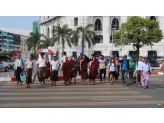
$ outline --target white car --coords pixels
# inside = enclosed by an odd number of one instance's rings
[[[0,63],[0,69],[4,69],[6,73],[9,69],[10,67],[10,66],[6,64],[3,64],[1,61]]]

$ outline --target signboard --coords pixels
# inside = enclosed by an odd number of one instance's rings
[[[21,53],[21,51],[15,50],[13,52],[13,56],[17,56],[17,54]]]

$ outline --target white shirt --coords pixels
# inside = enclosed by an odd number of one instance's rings
[[[68,61],[69,59],[70,58],[66,55],[64,56],[63,56],[61,60],[64,62],[65,62],[65,57],[68,57]]]
[[[150,63],[144,64],[146,63],[142,63],[141,68],[142,71],[147,71],[151,70],[151,68]]]
[[[22,61],[18,59],[18,67],[21,67],[20,63]]]
[[[29,68],[32,68],[32,73],[33,72],[37,71],[36,70],[36,67],[37,65],[35,60],[33,60],[33,65],[32,64],[32,61],[31,63],[29,67]],[[27,69],[26,67],[27,70],[28,66],[30,60],[28,59],[25,64],[27,65]],[[31,67],[31,65],[33,66]]]
[[[99,59],[98,62],[99,60],[100,69],[105,69],[106,67],[106,59],[103,60]]]
[[[45,62],[46,58],[42,58],[44,59],[40,58],[37,60],[37,64],[39,64],[39,67],[46,67],[46,63]]]
[[[52,65],[52,72],[54,70],[58,70],[59,64],[60,64],[59,61],[56,60],[55,62],[54,60],[50,62],[50,65]]]
[[[116,67],[115,67],[114,63],[111,63],[111,67],[109,62],[108,66],[110,66],[110,71],[116,71]]]
[[[32,68],[33,67],[32,63],[34,63],[29,61],[27,65],[27,68]]]

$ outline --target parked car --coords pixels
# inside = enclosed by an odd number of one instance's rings
[[[3,64],[1,61],[0,63],[0,69],[4,69],[6,73],[9,69],[10,67],[10,66],[6,64]]]
[[[154,60],[150,61],[149,62],[152,68],[153,67],[159,67],[159,63],[156,61],[152,61]]]

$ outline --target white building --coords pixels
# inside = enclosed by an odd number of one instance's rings
[[[132,56],[136,59],[136,52],[131,45],[121,47],[115,47],[112,43],[112,35],[116,30],[117,32],[122,23],[126,22],[127,20],[130,16],[42,16],[41,19],[40,28],[41,34],[48,35],[51,39],[52,35],[52,31],[53,27],[58,25],[63,26],[64,24],[68,24],[69,28],[75,29],[79,26],[85,26],[88,24],[95,24],[95,26],[93,29],[97,35],[95,41],[96,39],[96,45],[92,46],[89,50],[87,44],[84,50],[84,54],[88,56],[89,56],[94,53],[98,57],[101,53],[105,56],[112,56],[112,52],[114,56],[115,55],[119,55],[121,57],[125,54]],[[164,41],[163,38],[160,42],[151,47],[150,46],[146,46],[140,49],[140,56],[147,57],[151,56],[158,57],[163,57],[164,55]],[[65,45],[65,49],[63,49],[67,52],[68,56],[70,55],[77,56],[77,58],[82,50],[80,42],[77,47],[72,46],[71,48],[67,45]],[[59,55],[59,59],[61,58],[62,54],[61,41],[60,41],[53,46],[48,48],[52,50],[58,55]],[[160,28],[164,33],[164,16],[143,16],[141,17],[146,18],[155,19],[160,22]]]

